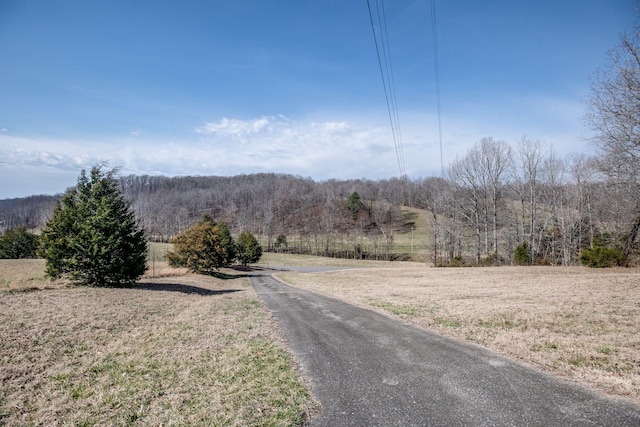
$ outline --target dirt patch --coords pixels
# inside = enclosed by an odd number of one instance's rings
[[[481,344],[501,354],[523,361],[560,377],[585,383],[609,393],[640,399],[640,269],[614,269],[596,270],[584,268],[537,267],[462,268],[454,269],[407,266],[399,263],[392,267],[372,268],[311,274],[278,273],[278,277],[293,285],[320,292],[362,306],[373,308],[448,336]]]

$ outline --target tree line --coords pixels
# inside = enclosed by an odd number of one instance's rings
[[[449,165],[443,176],[423,179],[357,180],[333,180],[318,182],[297,176],[278,174],[260,174],[229,177],[191,177],[131,176],[120,177],[118,182],[125,198],[130,202],[137,222],[150,240],[168,241],[199,221],[205,214],[226,223],[234,235],[246,230],[259,237],[266,250],[280,250],[325,255],[389,259],[396,234],[407,230],[402,211],[403,206],[423,209],[429,224],[428,242],[429,256],[436,265],[449,265],[458,261],[475,264],[511,264],[517,247],[525,243],[530,253],[529,264],[569,265],[578,263],[581,250],[599,245],[616,248],[633,256],[637,248],[637,236],[630,236],[638,212],[628,198],[629,189],[602,171],[603,158],[573,155],[562,158],[548,145],[524,138],[514,146],[487,137]],[[10,201],[9,207],[0,200],[0,219],[10,218],[15,226],[42,227],[53,212],[52,197],[31,198]]]
[[[463,155],[450,164],[443,178],[429,180],[421,206],[431,212],[429,219],[434,232],[430,243],[434,262],[439,265],[448,264],[466,258],[477,264],[502,264],[511,262],[518,246],[527,250],[527,264],[569,265],[578,263],[582,250],[596,246],[608,247],[621,251],[628,259],[637,248],[636,236],[630,234],[630,225],[636,220],[638,213],[633,204],[629,204],[623,186],[629,185],[612,179],[603,172],[603,158],[580,155],[559,156],[551,147],[536,140],[524,138],[514,146],[485,137]]]

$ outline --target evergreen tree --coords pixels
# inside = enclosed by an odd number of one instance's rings
[[[526,240],[516,247],[514,254],[514,261],[516,265],[531,265],[531,255],[528,244]]]
[[[199,222],[190,227],[181,234],[172,239],[174,250],[165,255],[171,267],[185,267],[196,273],[205,274],[213,274],[222,267],[232,264],[236,257],[236,247],[226,222],[216,223],[210,216],[205,215]]]
[[[281,235],[278,235],[274,244],[274,247],[278,249],[282,248],[285,249],[288,247],[288,243],[287,238],[284,234],[279,234]]]
[[[0,238],[0,259],[36,258],[37,248],[38,250],[39,240],[38,236],[27,231],[26,227],[18,227],[6,230],[4,234]]]
[[[360,196],[357,192],[353,192],[348,198],[347,203],[347,207],[351,214],[351,219],[355,221],[357,219],[360,207]]]
[[[47,260],[46,271],[51,278],[67,277],[79,284],[91,286],[126,286],[134,284],[146,270],[147,243],[144,232],[138,228],[134,215],[129,203],[121,193],[118,180],[114,177],[115,170],[104,173],[98,166],[92,168],[89,177],[83,169],[76,186],[67,192],[56,206],[52,218],[47,223],[42,233],[42,242],[40,255]]]
[[[248,231],[244,231],[238,236],[237,243],[237,256],[239,261],[245,266],[249,264],[257,263],[260,259],[262,254],[262,249],[254,235]]]

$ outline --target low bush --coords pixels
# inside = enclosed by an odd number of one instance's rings
[[[594,268],[603,268],[608,267],[621,266],[625,264],[626,258],[624,254],[619,250],[614,248],[601,246],[596,246],[592,248],[586,248],[582,250],[579,259],[582,264]]]
[[[504,259],[501,257],[496,253],[491,253],[488,257],[484,258],[481,258],[480,262],[477,264],[480,266],[487,267],[492,266],[496,266],[504,264]]]
[[[448,263],[443,263],[439,265],[442,267],[464,267],[469,266],[461,255],[457,255],[452,258]]]
[[[187,229],[181,234],[172,239],[174,250],[166,253],[165,257],[171,267],[185,267],[194,273],[214,275],[221,268],[231,265],[236,259],[236,244],[231,235],[228,226],[225,222],[216,223],[211,216],[205,215],[200,221]]]
[[[37,251],[39,243],[39,239],[37,235],[31,233],[24,227],[18,227],[6,230],[4,234],[0,238],[0,259],[13,259],[36,258]]]
[[[531,256],[527,241],[525,241],[516,247],[514,254],[514,263],[517,265],[531,265]]]

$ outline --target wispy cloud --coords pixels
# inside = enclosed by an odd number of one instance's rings
[[[311,176],[321,179],[352,176],[356,173],[365,173],[361,163],[371,161],[380,154],[380,148],[385,137],[385,128],[357,122],[339,121],[317,121],[295,120],[279,114],[279,116],[263,116],[257,119],[245,120],[224,118],[213,122],[207,122],[195,130],[201,137],[199,149],[206,150],[212,159],[224,159],[223,163],[226,167],[241,171],[245,170],[254,171],[272,170]]]
[[[311,176],[317,179],[388,176],[395,174],[390,132],[383,126],[356,120],[296,120],[280,115],[276,116],[263,116],[253,119],[223,118],[205,123],[195,128],[193,133],[173,140],[152,140],[142,132],[104,141],[39,139],[0,134],[0,165],[44,166],[51,168],[70,170],[86,169],[97,163],[107,161],[110,165],[120,167],[123,173],[182,175],[225,175],[269,171]]]
[[[76,169],[100,160],[93,157],[90,152],[76,144],[63,141],[55,141],[0,135],[0,165],[14,166],[38,166],[65,169]]]
[[[384,118],[367,116],[322,120],[293,119],[280,114],[247,119],[223,117],[192,127],[192,131],[170,140],[150,138],[151,132],[134,130],[121,137],[101,141],[40,139],[16,136],[0,131],[0,168],[23,168],[78,172],[102,161],[119,168],[123,174],[206,175],[232,175],[245,173],[272,172],[309,176],[315,179],[388,178],[399,174],[397,154],[388,123]],[[483,137],[488,136],[514,143],[524,134],[551,143],[559,151],[581,151],[580,135],[568,133],[561,125],[554,131],[548,120],[538,129],[524,129],[516,122],[509,126],[493,127],[498,121],[484,115],[450,115],[443,116],[444,167]],[[440,156],[437,117],[423,112],[403,113],[402,126],[404,158],[407,172],[411,177],[424,177],[438,174],[440,170]],[[546,99],[537,99],[537,104],[543,119],[547,110],[561,122],[563,115],[572,116],[573,106]]]
[[[256,134],[265,131],[272,131],[272,129],[269,125],[270,120],[273,121],[273,117],[270,119],[264,116],[260,118],[251,120],[230,119],[225,117],[216,122],[207,122],[202,126],[195,129],[196,133],[200,134],[215,135],[233,137],[242,137]]]

